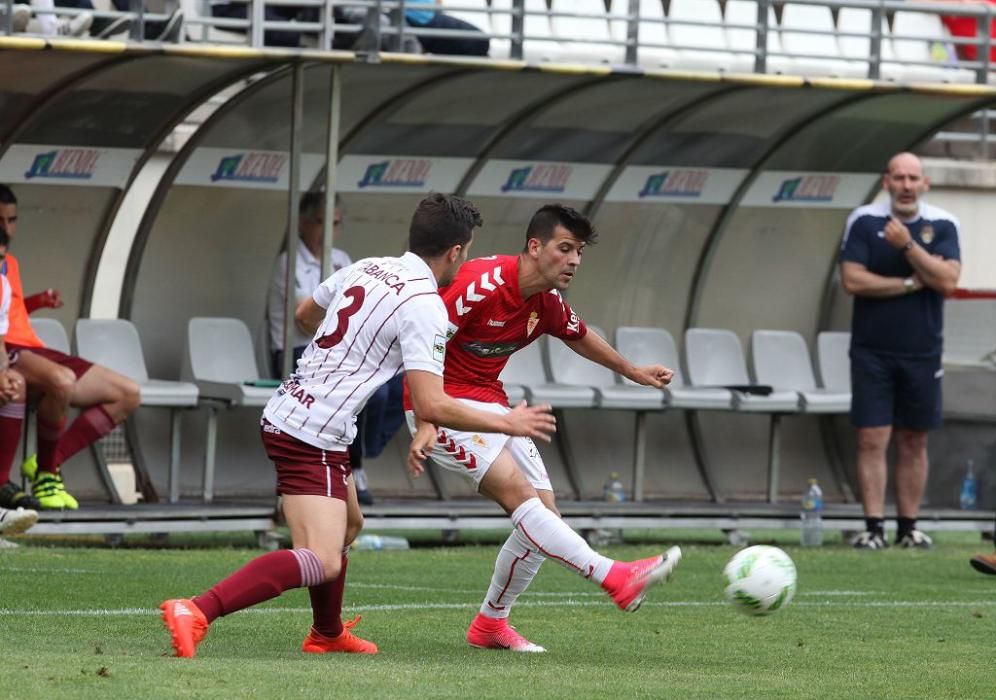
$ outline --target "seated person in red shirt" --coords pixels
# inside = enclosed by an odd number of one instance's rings
[[[22,473],[31,480],[33,494],[43,509],[77,509],[79,503],[65,489],[59,469],[66,459],[108,434],[137,408],[140,402],[140,390],[134,381],[109,369],[45,347],[31,327],[28,314],[39,308],[57,308],[63,305],[58,291],[52,289],[25,299],[17,259],[8,253],[0,271],[7,277],[12,292],[6,348],[17,352],[16,370],[26,379],[30,398],[38,401],[37,427],[38,453],[27,460],[22,467]],[[17,227],[17,198],[9,187],[0,184],[0,224],[14,241]],[[66,430],[65,425],[69,406],[81,409],[80,414]]]

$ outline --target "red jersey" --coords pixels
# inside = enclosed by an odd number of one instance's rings
[[[444,367],[445,392],[451,396],[485,402],[509,405],[499,376],[511,355],[546,333],[567,340],[579,340],[587,334],[586,326],[556,290],[535,294],[523,300],[519,290],[519,257],[504,255],[471,260],[462,265],[452,284],[440,291],[449,316],[448,341]],[[406,393],[406,409],[410,407]]]

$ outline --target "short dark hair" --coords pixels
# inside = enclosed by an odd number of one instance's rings
[[[325,196],[323,191],[310,191],[301,195],[298,209],[299,217],[305,217],[314,218],[317,213],[324,213],[325,201]],[[341,209],[342,205],[340,195],[337,193],[334,198],[334,207]]]
[[[554,231],[558,225],[568,230],[574,237],[588,245],[595,245],[598,235],[588,218],[574,208],[558,204],[547,204],[536,211],[528,225],[526,233],[526,246],[531,238],[535,238],[545,244],[553,238]]]
[[[0,247],[5,247],[9,246],[10,242],[10,238],[8,233],[5,227],[0,226]]]
[[[0,184],[0,204],[17,204],[17,199],[12,189],[8,186],[4,184]]]
[[[413,215],[409,230],[408,250],[420,256],[428,258],[437,257],[456,245],[466,245],[471,239],[474,228],[479,227],[484,223],[479,211],[474,204],[459,197],[437,193],[431,193],[420,202]]]

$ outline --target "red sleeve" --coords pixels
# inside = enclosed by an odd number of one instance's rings
[[[550,309],[545,315],[552,319],[548,332],[556,337],[566,340],[581,340],[587,333],[587,326],[571,308],[559,293],[555,294],[549,293],[550,300],[545,302]]]

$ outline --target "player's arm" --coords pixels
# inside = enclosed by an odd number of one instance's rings
[[[602,365],[618,373],[639,384],[662,388],[670,382],[673,376],[673,370],[657,364],[638,367],[634,365],[621,355],[604,339],[596,333],[588,331],[582,338],[575,340],[564,339],[564,342],[575,352],[589,360]]]
[[[452,398],[445,393],[442,376],[426,370],[408,370],[406,374],[413,408],[418,419],[424,422],[457,430],[498,433],[515,436],[521,436],[550,441],[550,437],[557,427],[549,405],[528,406],[523,402],[509,413],[499,414],[474,409]]]
[[[923,288],[924,284],[917,273],[913,277],[913,290],[907,289],[904,278],[883,276],[870,271],[861,263],[846,260],[841,263],[841,281],[844,291],[851,295],[882,298],[901,296],[913,291],[917,291]]]
[[[27,313],[30,314],[39,309],[44,308],[60,308],[63,304],[61,294],[57,289],[49,288],[44,291],[24,298],[24,303]]]
[[[322,322],[328,309],[341,291],[345,277],[345,268],[337,271],[318,286],[311,297],[306,298],[299,303],[295,311],[295,323],[301,332],[309,336],[314,336]]]

